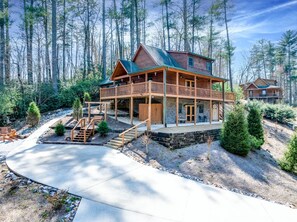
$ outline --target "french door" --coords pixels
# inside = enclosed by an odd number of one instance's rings
[[[195,118],[195,116],[194,105],[187,105],[185,106],[186,110],[186,121],[189,122],[194,122]]]

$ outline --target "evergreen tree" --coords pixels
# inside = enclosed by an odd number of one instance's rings
[[[39,122],[40,121],[40,117],[41,117],[39,109],[35,102],[31,102],[29,105],[27,113],[27,123],[32,126],[36,126]]]
[[[247,122],[245,117],[244,112],[243,106],[239,105],[237,105],[232,112],[230,112],[224,124],[221,134],[221,144],[223,148],[230,152],[238,155],[245,156],[247,155],[250,149],[249,137],[248,128]]]
[[[248,130],[250,134],[250,135],[254,136],[258,141],[259,139],[259,145],[261,146],[264,142],[264,132],[263,128],[262,123],[261,124],[262,119],[261,115],[260,110],[254,107],[251,107],[251,110],[250,108],[247,120],[248,118]],[[261,147],[257,147],[255,148],[259,148]]]
[[[287,171],[297,173],[297,133],[295,132],[291,139],[289,144],[288,149],[285,154],[283,160],[280,161],[280,165],[282,169]]]
[[[78,122],[79,118],[81,118],[83,113],[82,109],[82,105],[79,98],[76,98],[73,104],[73,116]]]

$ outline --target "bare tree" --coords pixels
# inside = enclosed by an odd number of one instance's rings
[[[52,0],[52,78],[54,91],[57,95],[58,91],[58,70],[57,49],[57,28],[56,15],[56,11],[57,7],[56,0]]]

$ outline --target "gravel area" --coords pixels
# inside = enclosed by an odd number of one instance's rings
[[[210,153],[207,144],[199,144],[176,150],[171,151],[156,142],[151,140],[144,136],[128,144],[123,148],[122,152],[128,156],[142,163],[188,178],[218,187],[247,195],[256,197],[287,205],[293,208],[297,208],[297,176],[283,171],[278,167],[277,160],[282,157],[289,139],[293,132],[288,128],[268,121],[264,121],[265,135],[266,141],[261,150],[251,151],[247,157],[240,157],[232,154],[226,151],[220,146],[218,141],[211,143]],[[148,140],[148,156],[146,153],[146,146]]]
[[[73,221],[76,212],[80,202],[81,198],[70,194],[65,191],[60,190],[34,182],[29,179],[22,177],[16,175],[8,169],[5,163],[5,157],[0,160],[0,221],[5,222],[9,222],[22,221],[26,222],[51,221],[57,221],[66,222]]]

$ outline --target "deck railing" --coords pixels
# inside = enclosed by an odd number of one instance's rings
[[[176,96],[178,95],[182,97],[189,97],[206,98],[219,99],[219,100],[223,99],[223,94],[221,91],[217,91],[204,88],[196,88],[196,96],[195,93],[195,88],[191,87],[183,86],[181,85],[177,86],[174,84],[166,84],[166,94],[169,96]],[[101,98],[111,98],[117,96],[122,97],[141,94],[140,95],[149,94],[149,82],[144,82],[142,83],[135,83],[108,88],[101,88]],[[164,94],[164,84],[161,82],[151,82],[151,94]],[[225,92],[225,100],[235,100],[234,93],[230,92]]]

